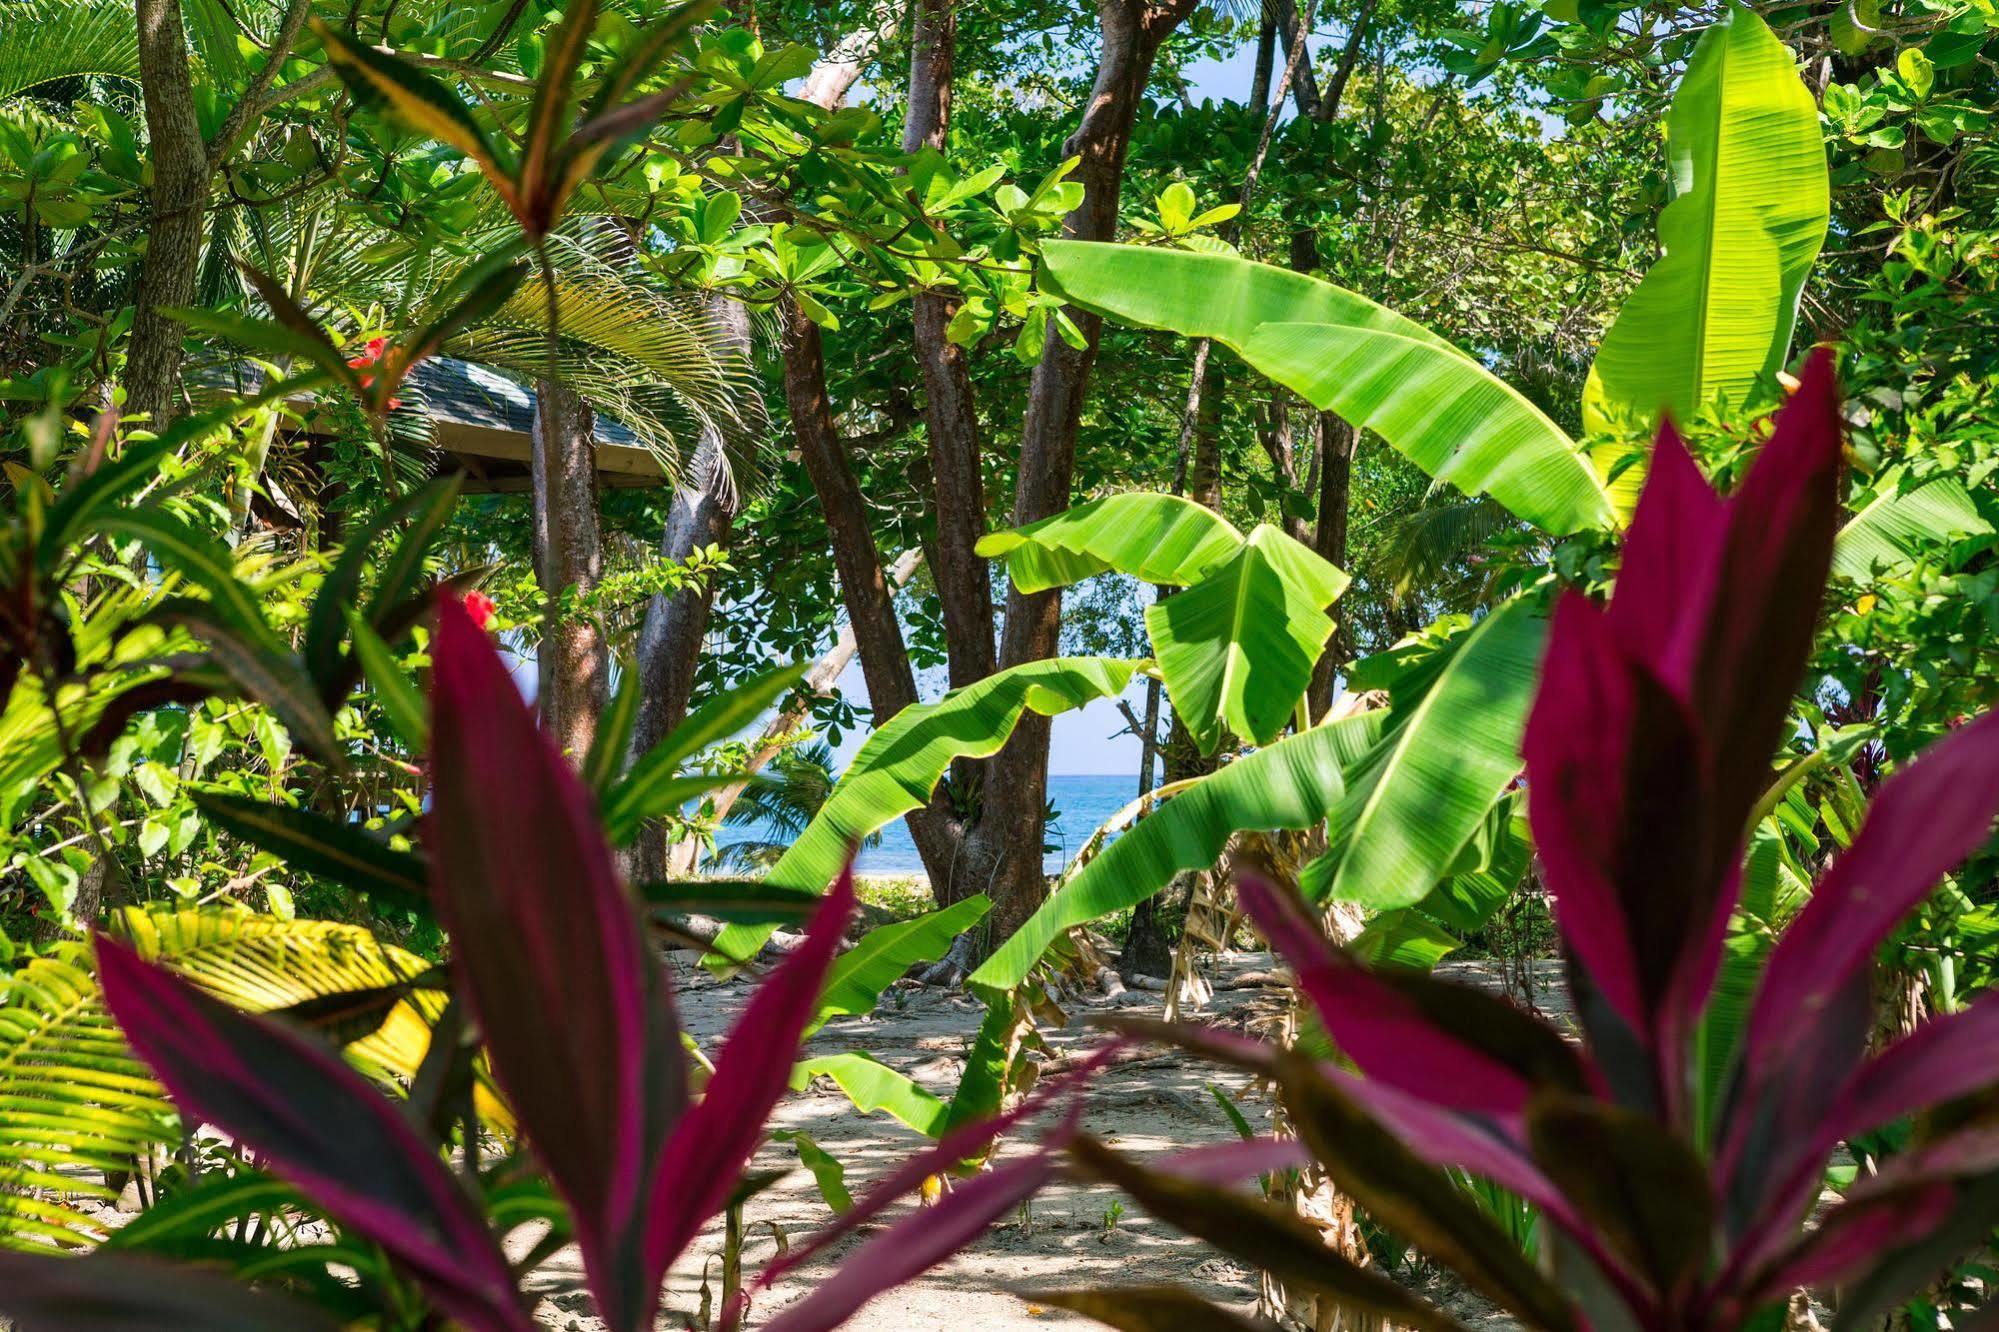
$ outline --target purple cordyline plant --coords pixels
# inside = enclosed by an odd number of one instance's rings
[[[1915,1292],[1999,1223],[1999,993],[1933,1020],[1869,1056],[1871,959],[1893,926],[1988,837],[1999,802],[1999,714],[1962,725],[1882,786],[1863,826],[1770,953],[1709,1132],[1703,1130],[1696,1040],[1740,888],[1748,820],[1773,778],[1771,763],[1812,644],[1839,514],[1840,406],[1830,355],[1817,353],[1735,495],[1712,489],[1670,425],[1663,427],[1607,607],[1571,590],[1560,598],[1524,747],[1530,820],[1563,943],[1582,1045],[1497,997],[1426,975],[1367,967],[1327,940],[1297,894],[1252,877],[1241,884],[1242,904],[1288,962],[1332,1041],[1359,1072],[1208,1029],[1125,1022],[1125,1029],[1193,1047],[1272,1078],[1300,1135],[1288,1160],[1314,1159],[1365,1208],[1530,1326],[1555,1329],[1725,1329],[1776,1324],[1797,1289],[1838,1286],[1840,1326],[1863,1326]],[[1330,1252],[1305,1224],[1218,1184],[1150,1173],[1083,1137],[1071,1149],[1083,1166],[1130,1189],[1162,1216],[1320,1296],[1421,1328],[1455,1328],[1450,1316]],[[1910,1116],[1923,1116],[1919,1140],[1808,1225],[1828,1156],[1840,1142]],[[1449,1179],[1447,1167],[1489,1178],[1541,1210],[1546,1264],[1531,1265]],[[1288,1159],[1274,1142],[1255,1169]]]
[[[812,915],[801,944],[761,984],[721,1047],[703,1095],[693,1097],[668,974],[646,945],[636,905],[618,879],[588,791],[540,730],[487,635],[457,598],[440,594],[432,690],[433,805],[424,826],[434,910],[452,938],[451,982],[525,1138],[568,1208],[591,1291],[605,1324],[619,1332],[652,1329],[666,1270],[738,1191],[788,1076],[855,904],[851,872],[841,875]],[[479,1332],[532,1332],[531,1303],[472,1189],[444,1163],[442,1147],[404,1103],[386,1098],[314,1034],[225,1005],[114,940],[97,940],[103,997],[130,1043],[174,1097],[188,1124],[216,1126],[348,1230],[381,1246],[452,1323]],[[335,1324],[289,1296],[243,1287],[215,1272],[109,1251],[74,1260],[0,1254],[0,1309],[23,1332],[202,1328],[299,1332]],[[857,1253],[803,1306],[782,1317],[789,1330],[835,1327],[871,1297],[949,1255],[1041,1182],[1048,1157],[974,1180]],[[838,1222],[837,1235],[871,1218],[923,1180],[989,1148],[998,1133],[1068,1098],[1108,1052],[1005,1116],[963,1128],[911,1158]],[[1075,1134],[1074,1108],[1048,1137],[1058,1147]]]

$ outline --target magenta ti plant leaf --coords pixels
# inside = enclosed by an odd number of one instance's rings
[[[650,1290],[707,1219],[720,1210],[735,1188],[736,1180],[765,1136],[765,1118],[786,1088],[802,1036],[817,1011],[817,1001],[856,905],[851,862],[813,913],[802,943],[762,984],[724,1042],[702,1100],[680,1120],[651,1169],[650,1206],[642,1241]]]
[[[226,1274],[130,1254],[101,1251],[85,1258],[63,1259],[0,1251],[0,1315],[11,1319],[15,1332],[182,1332],[197,1327],[209,1332],[339,1332],[341,1321],[309,1305],[279,1294],[252,1289]]]
[[[1074,1117],[1029,1153],[958,1184],[940,1203],[905,1216],[844,1261],[805,1297],[765,1324],[765,1332],[822,1332],[841,1324],[877,1295],[915,1277],[960,1250],[1056,1177],[1061,1150],[1075,1135]]]
[[[1130,1037],[1160,1039],[1275,1082],[1313,1160],[1381,1222],[1533,1325],[1728,1330],[1778,1313],[1798,1285],[1840,1284],[1842,1332],[1895,1307],[1999,1223],[1999,1132],[1989,1112],[1998,1084],[1999,1000],[1988,998],[1927,1024],[1866,1061],[1873,1020],[1871,963],[1892,928],[1989,837],[1999,810],[1999,714],[1969,723],[1893,774],[1771,955],[1713,1124],[1695,1122],[1703,1065],[1692,1049],[1741,882],[1744,842],[1811,647],[1839,511],[1840,407],[1829,355],[1814,355],[1733,497],[1716,494],[1672,430],[1664,427],[1608,608],[1571,591],[1558,604],[1525,746],[1529,813],[1564,945],[1586,1044],[1576,1071],[1538,1053],[1554,1033],[1441,994],[1452,987],[1361,963],[1332,945],[1294,897],[1248,878],[1241,902],[1292,968],[1352,1072],[1212,1029],[1120,1019],[1110,1024]],[[1541,1209],[1552,1299],[1440,1185],[1439,1166],[1461,1170],[1502,1186]],[[1839,1141],[1911,1117],[1917,1139],[1807,1229],[1828,1154]],[[1195,1152],[1176,1174],[1191,1184],[1230,1167]]]
[[[1566,945],[1576,962],[1579,1006],[1610,1084],[1628,1104],[1684,1115],[1684,1047],[1713,983],[1726,921],[1738,894],[1746,817],[1764,785],[1792,692],[1809,652],[1836,529],[1841,438],[1838,394],[1829,354],[1815,353],[1736,496],[1716,497],[1670,427],[1661,430],[1652,474],[1631,525],[1617,593],[1606,611],[1569,592],[1559,607],[1525,744],[1532,825]]]
[[[104,1001],[130,1043],[171,1093],[189,1126],[209,1123],[237,1139],[274,1173],[295,1185],[331,1216],[379,1244],[419,1278],[443,1308],[471,1329],[512,1332],[533,1327],[519,1305],[511,1271],[475,1204],[397,1103],[388,1100],[328,1047],[271,1019],[235,1010],[113,940],[99,936],[96,949]]]
[[[1506,1001],[1410,971],[1370,970],[1325,938],[1307,916],[1299,894],[1281,892],[1257,875],[1242,874],[1237,887],[1243,907],[1288,963],[1339,1048],[1372,1077],[1441,1105],[1501,1115],[1518,1114],[1539,1084],[1580,1089],[1584,1078],[1579,1060],[1559,1036]]]
[[[1808,904],[1777,942],[1757,991],[1745,1038],[1741,1080],[1719,1159],[1738,1215],[1773,1204],[1789,1211],[1808,1197],[1819,1161],[1835,1136],[1872,1126],[1848,1122],[1865,1092],[1841,1088],[1870,1085],[1865,1071],[1855,1077],[1871,1022],[1867,967],[1893,926],[1929,894],[1945,874],[1986,840],[1999,809],[1999,714],[1989,714],[1952,733],[1895,773],[1877,792],[1859,832],[1816,887]],[[1901,1087],[1897,1096],[1886,1079],[1876,1085],[1899,1113],[1948,1098],[1962,1077],[1945,1075],[1927,1094],[1906,1080],[1910,1071],[1928,1071],[1960,1046],[1928,1047],[1928,1042],[1949,1042],[1950,1024],[1939,1022],[1936,1035],[1908,1037],[1915,1054],[1892,1050],[1876,1061]],[[1958,1029],[1968,1033],[1990,1030],[1991,1020],[1982,1018]]]
[[[629,1248],[636,1232],[653,1098],[670,1116],[686,1099],[668,990],[653,983],[634,907],[617,876],[588,792],[541,730],[491,641],[455,596],[439,595],[432,692],[433,804],[426,831],[435,907],[451,938],[458,988],[479,1025],[495,1076],[556,1187],[569,1203],[592,1286],[606,1320],[616,1329],[641,1325],[653,1297]],[[665,1057],[648,1061],[649,1045]]]

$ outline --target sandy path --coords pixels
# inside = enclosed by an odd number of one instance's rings
[[[1100,1326],[1082,1318],[1034,1305],[1008,1292],[1045,1286],[1178,1282],[1245,1313],[1254,1308],[1256,1277],[1205,1246],[1155,1222],[1127,1200],[1115,1226],[1104,1224],[1117,1190],[1062,1183],[1038,1196],[1028,1216],[998,1225],[950,1262],[869,1305],[849,1327],[917,1332],[1015,1332],[1026,1328]],[[1084,1122],[1090,1131],[1141,1157],[1236,1136],[1205,1086],[1210,1082],[1243,1096],[1242,1077],[1190,1061],[1149,1059],[1109,1070],[1098,1083]],[[810,1054],[863,1050],[946,1097],[953,1089],[982,1010],[964,995],[917,989],[870,1016],[831,1023],[808,1046]],[[848,1187],[855,1196],[926,1140],[884,1115],[860,1116],[837,1090],[824,1082],[783,1102],[773,1123],[805,1131],[846,1166]],[[777,1250],[768,1222],[795,1238],[810,1234],[831,1215],[788,1145],[770,1145],[757,1158],[759,1168],[791,1167],[791,1174],[750,1202],[745,1271],[754,1274]],[[744,983],[720,985],[682,974],[682,1020],[708,1050],[748,998]],[[597,1332],[571,1251],[537,1273],[548,1296],[538,1313],[543,1324],[576,1332]],[[720,1225],[711,1225],[673,1274],[659,1328],[679,1328],[699,1306],[703,1263],[719,1270]],[[756,1322],[797,1299],[883,1227],[865,1228],[790,1276],[757,1303]],[[1281,989],[1220,990],[1204,1017],[1236,1027],[1281,1010]],[[1102,1007],[1080,1006],[1069,1029],[1045,1033],[1057,1054],[1086,1047],[1097,1039],[1079,1020]],[[1228,958],[1222,972],[1230,976],[1270,967],[1267,954]],[[1254,1126],[1267,1122],[1267,1106],[1251,1094],[1239,1105]],[[1134,993],[1124,999],[1139,1011],[1157,1012],[1159,996]],[[913,1203],[891,1210],[889,1222],[905,1214]]]

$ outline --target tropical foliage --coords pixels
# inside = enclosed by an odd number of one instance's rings
[[[834,1327],[1011,1219],[1026,1243],[1045,1186],[1103,1190],[1106,1247],[1128,1200],[1260,1274],[1255,1311],[1154,1279],[1152,1233],[1117,1289],[1058,1279],[1029,1300],[1130,1329],[1390,1322],[1446,1330],[1492,1311],[1536,1327],[1966,1326],[1992,1280],[1990,989],[1999,973],[1992,764],[1999,501],[1999,19],[1984,0],[1869,0],[1823,6],[1203,0],[576,0],[455,6],[428,0],[21,0],[0,24],[0,1307],[19,1328],[526,1328],[586,1308],[607,1327]],[[1153,1040],[1214,1066],[1215,1144],[1144,1158],[1109,1140],[1088,1093],[1154,1066]],[[1181,1020],[1216,999],[1216,952],[1259,951],[1255,1032]],[[1077,755],[1135,778],[1102,809],[1064,808]],[[768,1189],[791,1166],[829,1214],[801,1228]],[[1086,1008],[1158,1003],[1109,1035],[1056,1035]],[[880,1027],[915,1012],[939,1028],[905,1061]],[[895,1145],[855,1151],[824,1111]]]

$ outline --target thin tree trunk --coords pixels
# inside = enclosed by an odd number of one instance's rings
[[[1194,7],[1194,0],[1155,4],[1137,0],[1100,0],[1101,47],[1097,76],[1080,125],[1064,145],[1063,155],[1079,159],[1074,178],[1085,187],[1083,200],[1065,221],[1065,234],[1073,239],[1108,241],[1114,237],[1122,174],[1134,123],[1160,44]],[[1033,912],[1046,894],[1041,851],[1046,808],[1049,720],[1029,711],[990,766],[980,820],[967,851],[971,872],[993,899],[992,938],[1005,938]],[[1013,520],[1016,526],[1050,516],[1068,507],[1083,399],[1099,346],[1102,320],[1086,311],[1070,311],[1085,341],[1080,349],[1051,336],[1032,377],[1022,433]],[[1026,594],[1010,588],[998,665],[1003,669],[1052,656],[1059,645],[1060,591]]]
[[[802,99],[829,110],[842,104],[881,44],[899,28],[904,6],[901,0],[883,0],[875,8],[871,26],[847,34],[826,51],[809,72],[798,94]]]
[[[1274,18],[1266,16],[1259,29],[1252,80],[1246,106],[1260,111],[1269,102],[1270,82],[1273,75],[1277,28]]]
[[[1329,412],[1318,414],[1319,444],[1319,480],[1318,511],[1313,547],[1324,558],[1343,569],[1347,565],[1352,466],[1359,431],[1336,415]],[[1335,671],[1352,647],[1346,617],[1335,605],[1335,630],[1314,669],[1308,692],[1308,711],[1315,720],[1324,716],[1331,702]]]
[[[565,592],[587,593],[601,581],[603,567],[602,542],[597,490],[593,415],[587,403],[569,386],[545,379],[537,382],[533,434],[533,494],[537,576],[545,599],[543,636],[537,655],[539,686],[538,699],[543,725],[574,764],[581,764],[590,750],[608,696],[609,660],[607,643],[597,620],[588,611],[562,615],[559,602]]]
[[[885,575],[868,521],[868,505],[849,463],[827,392],[823,344],[820,331],[791,300],[781,306],[785,323],[783,356],[784,386],[794,440],[822,508],[876,727],[919,700],[914,675],[893,603],[894,590]],[[960,830],[945,793],[933,792],[929,805],[908,815],[910,831],[940,905],[947,905],[975,891],[960,882]]]
[[[1119,974],[1128,983],[1138,974],[1163,977],[1171,972],[1172,950],[1167,939],[1161,908],[1164,891],[1149,896],[1134,907],[1125,946],[1119,960]],[[1157,678],[1148,678],[1145,711],[1137,728],[1141,741],[1141,760],[1137,794],[1141,798],[1150,793],[1154,785],[1161,692]]]
[[[1333,412],[1318,414],[1318,512],[1313,546],[1321,556],[1344,569],[1347,560],[1352,461],[1358,441],[1358,431]],[[1300,111],[1319,121],[1329,121],[1338,115],[1379,0],[1364,0],[1352,24],[1324,96],[1309,107],[1302,98],[1298,103]],[[1315,719],[1323,717],[1330,704],[1336,668],[1352,648],[1346,616],[1336,604],[1333,611],[1336,627],[1316,666],[1307,692],[1308,712]],[[1307,274],[1319,265],[1315,236],[1310,230],[1300,229],[1292,233],[1289,260],[1293,270]]]
[[[164,310],[194,304],[203,232],[208,175],[207,154],[195,108],[183,17],[179,0],[136,0],[139,66],[153,177],[146,247],[135,289],[135,309],[125,368],[126,413],[147,415],[154,429],[162,428],[175,414],[183,352],[183,327]]]
[[[959,687],[990,675],[995,667],[994,610],[986,563],[973,550],[985,527],[981,438],[966,349],[951,342],[946,334],[960,303],[949,291],[923,291],[912,299],[915,346],[924,381],[927,443],[935,501],[936,531],[933,575],[938,589],[945,631],[950,685]],[[953,94],[956,0],[916,0],[904,151],[912,154],[926,147],[941,151],[946,145]]]
[[[635,665],[639,695],[630,746],[631,758],[645,754],[681,724],[691,703],[700,656],[716,593],[713,579],[703,579],[698,586],[652,597],[641,625]],[[661,559],[676,563],[686,562],[699,548],[727,547],[740,501],[727,455],[728,443],[720,423],[704,424],[672,501],[661,541]],[[749,312],[740,303],[719,294],[711,299],[710,312],[722,352],[747,365],[752,351]],[[663,833],[655,829],[642,833],[627,868],[634,881],[663,877],[667,850]]]
[[[822,334],[792,300],[781,304],[785,324],[784,385],[794,440],[825,514],[844,600],[857,641],[871,707],[877,727],[918,699],[913,673],[867,516],[869,507],[850,466],[827,393]]]

